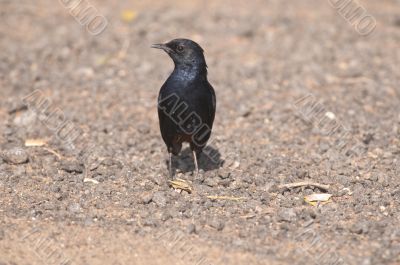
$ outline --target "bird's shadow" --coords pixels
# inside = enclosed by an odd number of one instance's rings
[[[210,146],[206,146],[206,147],[198,158],[199,170],[203,170],[205,172],[213,170],[218,169],[223,165],[224,160],[222,160],[220,152],[216,149]],[[196,169],[195,168],[194,161],[191,149],[187,147],[177,156],[173,156],[172,161],[172,166],[173,170],[178,169],[183,173],[192,172]]]

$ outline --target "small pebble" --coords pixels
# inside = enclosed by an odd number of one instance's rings
[[[81,208],[79,204],[80,203],[74,203],[72,204],[71,204],[68,208],[70,212],[75,213],[79,212]]]
[[[205,178],[204,183],[206,185],[210,187],[214,187],[218,185],[218,181],[214,178],[212,177],[208,177],[210,178]]]
[[[192,224],[192,223],[188,225],[187,230],[188,234],[195,234],[197,233],[195,224]]]
[[[155,193],[154,194],[152,200],[154,202],[160,207],[165,207],[167,203],[167,199],[164,192],[159,191]]]
[[[350,230],[351,232],[357,234],[367,234],[369,230],[368,225],[367,223],[359,222],[355,224],[350,228]]]
[[[278,214],[278,221],[282,221],[291,222],[295,220],[297,215],[296,215],[295,211],[291,208],[286,208],[288,209],[281,209]]]
[[[225,223],[220,220],[216,219],[210,219],[208,223],[208,225],[214,228],[219,231],[222,231],[225,226]]]
[[[332,120],[336,118],[335,114],[331,112],[327,112],[326,111],[325,116]]]
[[[17,148],[14,148],[4,151],[1,156],[6,163],[15,164],[23,164],[28,162],[29,158],[27,153],[24,149],[15,147]]]
[[[143,204],[147,204],[151,202],[153,197],[153,194],[149,192],[144,192],[146,193],[143,193],[140,200]]]
[[[160,219],[165,222],[166,220],[167,222],[167,220],[172,218],[172,216],[171,212],[167,211],[164,211],[162,214]]]
[[[60,165],[60,169],[65,171],[69,173],[82,173],[84,169],[83,164],[77,160],[63,160]]]

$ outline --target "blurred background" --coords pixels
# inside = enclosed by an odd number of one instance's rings
[[[0,160],[1,187],[0,206],[0,262],[22,264],[64,263],[79,264],[267,264],[395,264],[400,261],[399,198],[400,108],[399,72],[400,50],[400,2],[393,0],[369,1],[322,0],[284,1],[280,0],[246,1],[152,1],[70,0],[50,1],[0,0],[0,143],[3,154]],[[166,186],[166,150],[159,134],[156,104],[159,89],[172,70],[173,64],[166,54],[150,48],[150,44],[170,41],[175,38],[191,38],[204,48],[211,82],[217,93],[217,111],[211,146],[218,151],[222,163],[212,167],[205,158],[201,162],[204,173],[196,179],[190,173],[193,167],[190,153],[186,150],[175,162],[181,178],[188,180],[194,188],[193,194],[177,193]],[[278,185],[307,180],[331,185],[329,192],[310,187],[282,191]],[[23,101],[35,91],[49,103],[50,108],[40,113]],[[303,201],[305,195],[328,192],[334,196],[326,205],[315,207]],[[77,134],[71,139],[65,139],[54,124],[69,122]],[[37,241],[52,242],[61,258],[47,257],[48,250],[38,246]],[[336,125],[327,131],[322,128],[327,119]],[[49,123],[49,116],[56,108],[58,115]],[[306,229],[312,229],[312,236],[303,237]],[[211,199],[206,196],[219,196],[226,199]],[[191,250],[180,249],[180,245],[189,246]],[[311,110],[317,103],[320,111]],[[310,244],[317,238],[318,245]]]

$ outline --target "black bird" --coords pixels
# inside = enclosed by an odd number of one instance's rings
[[[188,142],[192,151],[195,166],[196,176],[199,171],[197,160],[210,137],[216,110],[216,99],[214,90],[208,81],[207,76],[207,66],[204,55],[204,52],[200,45],[193,41],[188,39],[175,39],[165,44],[153,44],[152,48],[162,49],[171,57],[175,65],[175,68],[160,90],[158,100],[158,112],[160,129],[162,137],[167,147],[169,155],[169,173],[172,178],[172,155],[178,155],[181,150],[183,142]]]

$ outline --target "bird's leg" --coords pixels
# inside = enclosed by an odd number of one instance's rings
[[[170,179],[173,179],[172,164],[172,154],[173,153],[169,152],[169,175]]]
[[[195,166],[195,176],[197,177],[199,173],[199,169],[198,164],[196,151],[194,150],[191,152],[193,153],[193,157]]]

